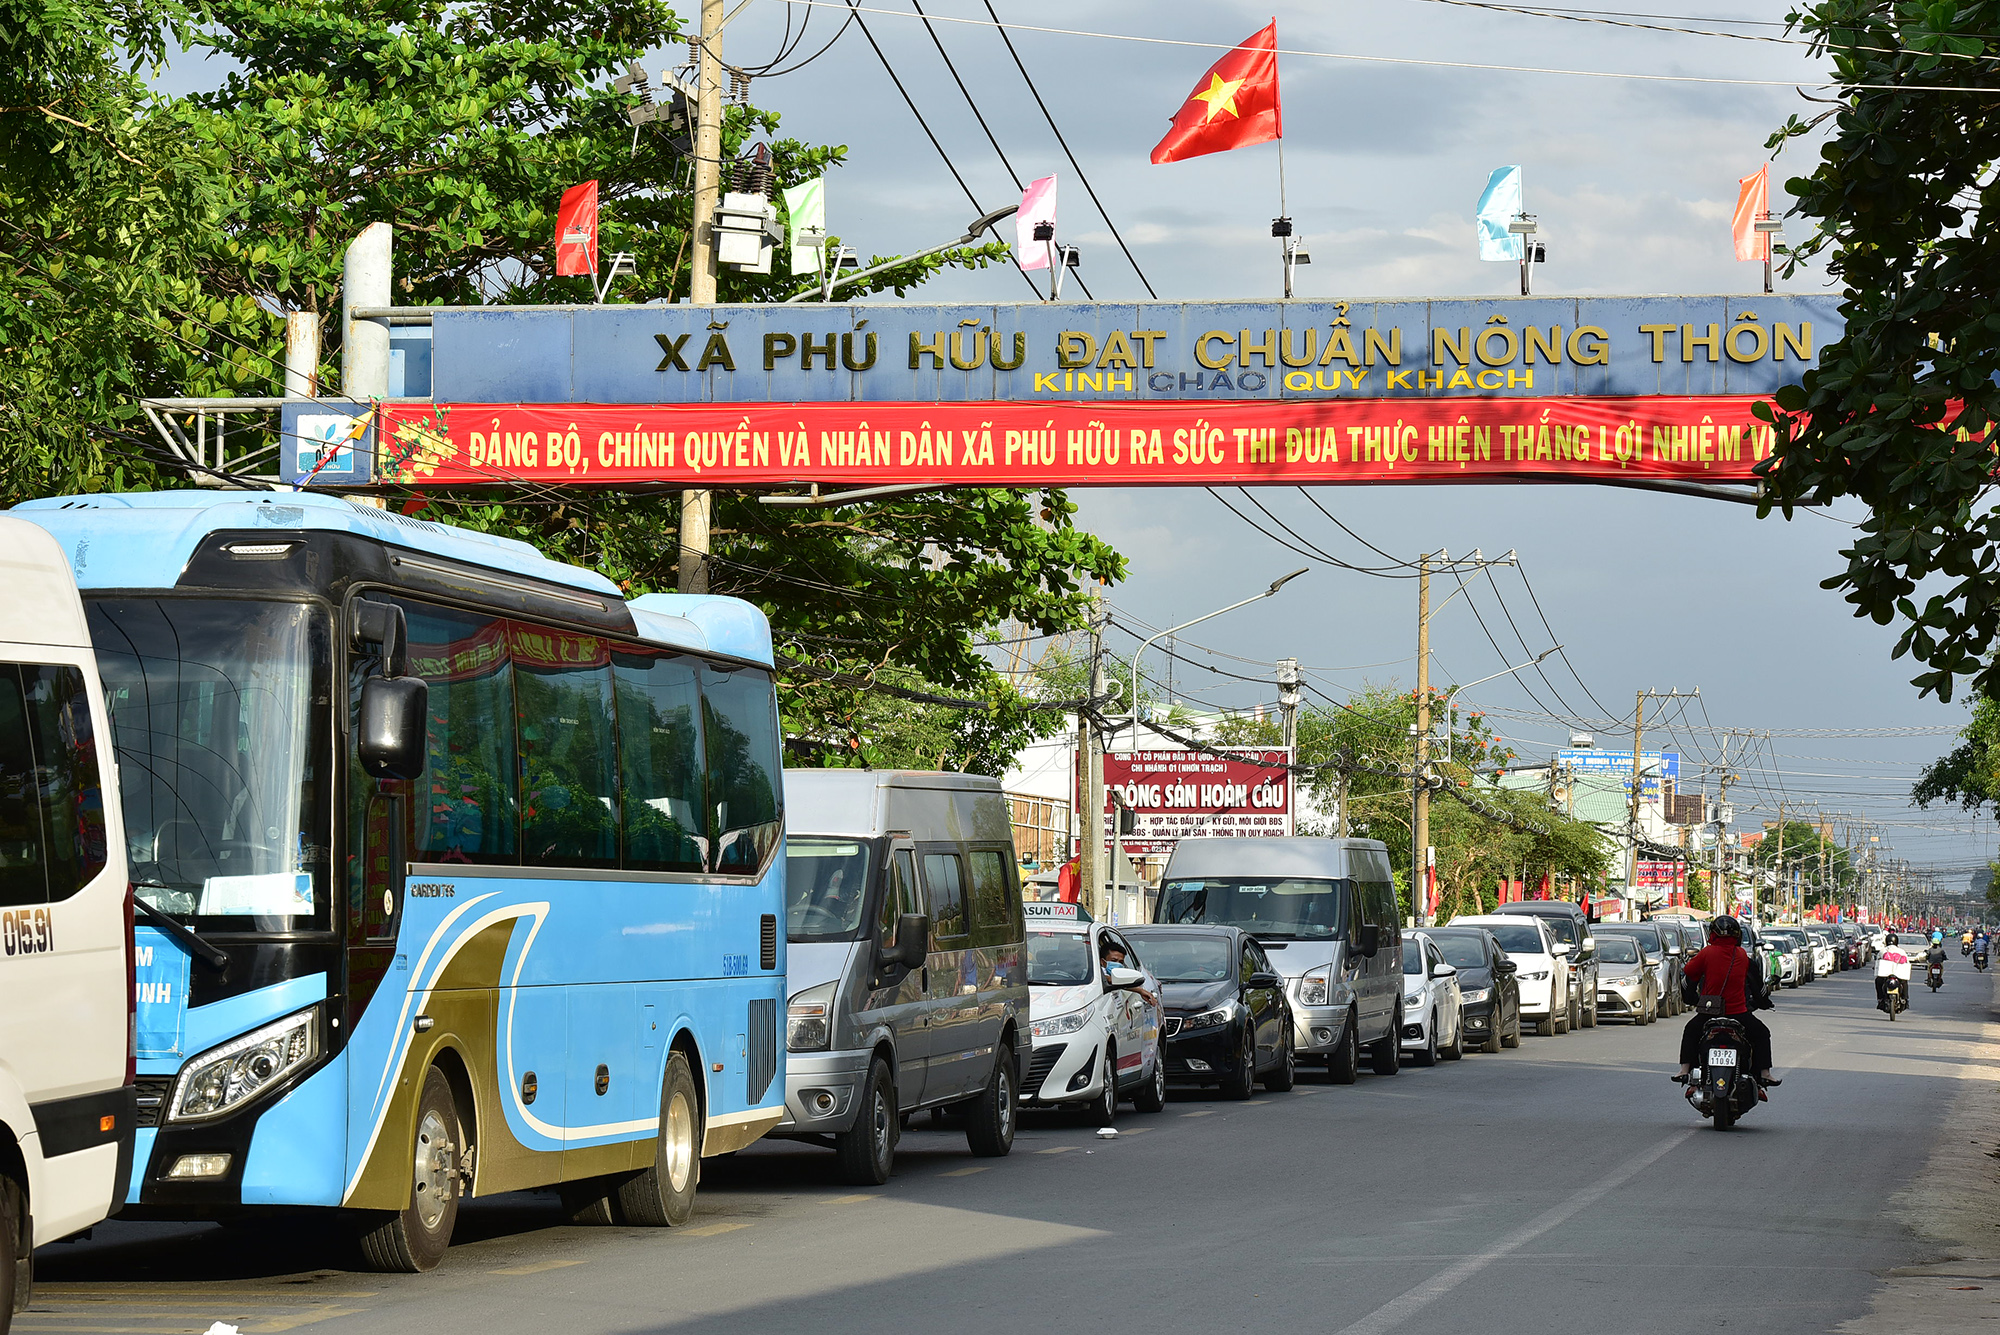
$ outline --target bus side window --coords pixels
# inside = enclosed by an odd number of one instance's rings
[[[727,670],[704,663],[701,675],[708,776],[708,808],[715,833],[713,869],[721,873],[760,874],[778,849],[782,827],[782,803],[779,785],[782,766],[773,680],[768,673],[746,668]]]
[[[34,751],[42,778],[42,814],[47,854],[48,898],[60,903],[80,890],[105,868],[107,852],[102,792],[84,675],[77,666],[22,666],[20,673]]]
[[[527,865],[607,868],[617,866],[619,809],[609,649],[603,638],[543,628],[519,621],[508,623],[516,699],[522,793],[522,856]]]
[[[964,909],[964,898],[959,858],[954,854],[926,853],[923,858],[923,876],[928,899],[933,941],[941,944],[947,940],[962,941],[967,933]]]
[[[507,643],[507,623],[499,618],[396,599],[406,610],[410,671],[429,682],[426,772],[414,781],[408,845],[410,861],[518,865],[519,806],[514,684]]]
[[[46,903],[48,896],[45,844],[27,710],[19,667],[0,663],[0,907],[14,907]]]
[[[704,870],[710,831],[705,817],[704,768],[699,685],[695,660],[670,653],[620,649],[613,652],[622,790],[622,858],[626,869],[662,872],[697,872]]]

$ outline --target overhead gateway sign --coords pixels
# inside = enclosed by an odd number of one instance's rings
[[[1365,302],[1066,304],[971,306],[887,304],[440,309],[434,317],[430,399],[388,405],[374,451],[376,479],[401,482],[656,482],[759,487],[807,482],[966,485],[1635,481],[1745,483],[1774,440],[1750,407],[1799,377],[1842,328],[1834,298],[1720,296]]]

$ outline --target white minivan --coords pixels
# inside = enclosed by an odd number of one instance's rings
[[[0,751],[0,1335],[30,1299],[33,1248],[89,1228],[116,1211],[125,1194],[134,1143],[133,1027],[135,1002],[126,855],[106,708],[82,607],[65,554],[45,529],[10,518],[0,521]]]

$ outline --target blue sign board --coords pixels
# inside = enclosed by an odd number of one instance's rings
[[[1629,750],[1566,749],[1556,752],[1556,764],[1569,770],[1622,778],[1629,784],[1633,766],[1633,753]],[[1675,752],[1643,751],[1641,755],[1641,775],[1643,790],[1648,796],[1658,796],[1660,792],[1660,779],[1662,775],[1678,783],[1681,757]]]

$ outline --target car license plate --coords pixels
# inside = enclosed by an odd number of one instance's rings
[[[1708,1062],[1709,1066],[1726,1067],[1735,1067],[1738,1063],[1738,1054],[1736,1050],[1725,1048],[1713,1048],[1708,1051]]]

